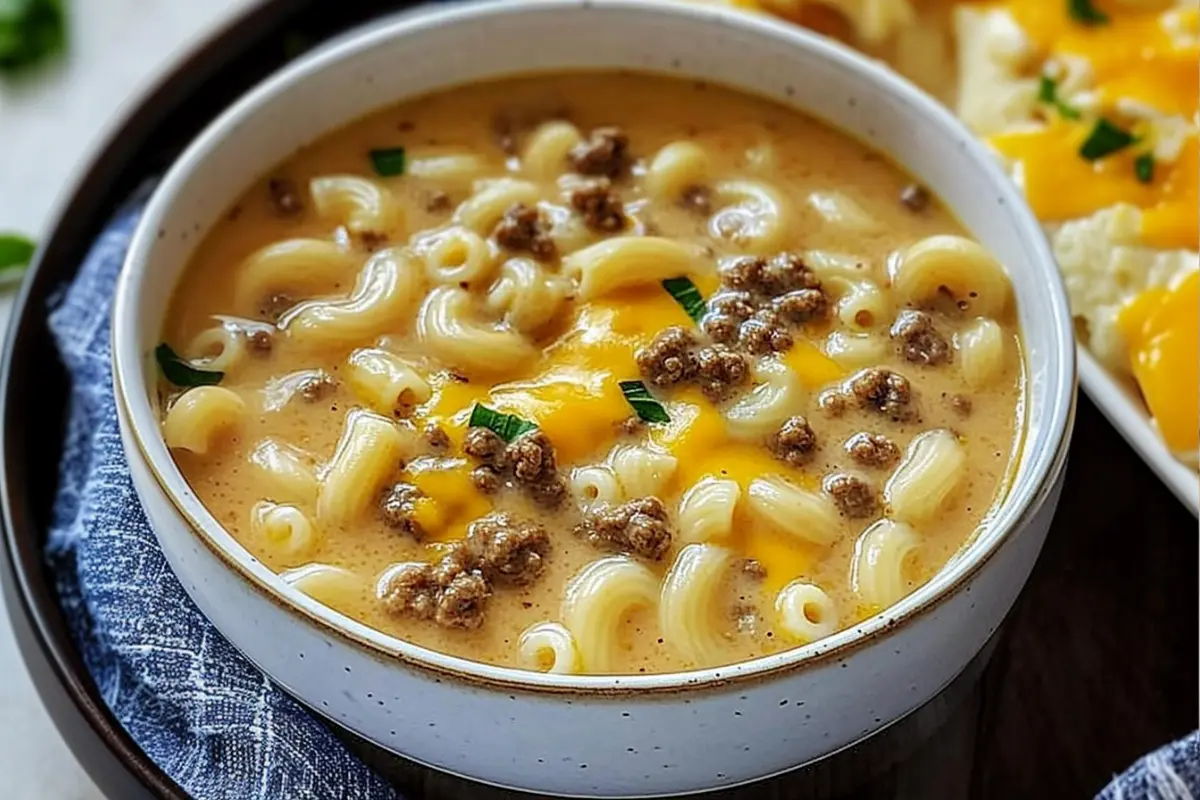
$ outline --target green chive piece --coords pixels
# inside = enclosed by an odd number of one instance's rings
[[[198,369],[179,356],[167,343],[161,343],[155,350],[156,359],[165,378],[171,383],[180,387],[192,387],[218,384],[224,378],[224,372],[219,371]]]
[[[67,41],[66,14],[62,0],[8,0],[0,3],[0,73],[15,74],[63,51]]]
[[[1109,20],[1108,16],[1094,7],[1092,0],[1067,0],[1069,14],[1076,21],[1087,26],[1094,26],[1107,24]]]
[[[1100,118],[1079,151],[1081,156],[1090,161],[1094,161],[1121,150],[1133,144],[1136,139],[1133,135],[1104,118]]]
[[[406,154],[403,146],[394,148],[372,149],[369,154],[374,170],[380,176],[387,177],[400,175],[404,173],[406,165]]]
[[[36,249],[34,242],[21,234],[0,234],[0,282],[14,281],[22,275],[29,264]]]
[[[502,413],[477,403],[473,408],[469,421],[469,427],[484,427],[495,433],[506,442],[510,442],[522,435],[538,428],[536,424],[515,415]]]
[[[651,395],[643,382],[638,380],[622,381],[618,384],[625,398],[640,419],[652,423],[670,423],[670,418],[665,408]]]
[[[1155,168],[1155,161],[1152,153],[1145,153],[1138,156],[1135,161],[1135,174],[1138,180],[1145,184],[1153,183]]]
[[[1067,119],[1079,119],[1080,112],[1059,98],[1057,94],[1057,85],[1055,81],[1044,74],[1040,79],[1038,98],[1040,102],[1050,105],[1056,108],[1061,116]]]
[[[706,302],[699,290],[689,277],[678,277],[662,280],[662,286],[695,322],[700,322],[707,310]]]

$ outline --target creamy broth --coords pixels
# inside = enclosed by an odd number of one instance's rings
[[[1023,378],[1013,303],[1006,279],[971,242],[927,237],[963,234],[955,219],[896,167],[848,137],[788,109],[711,85],[632,74],[570,74],[515,79],[441,92],[381,111],[304,148],[252,186],[198,247],[167,314],[163,340],[197,369],[224,371],[218,386],[186,390],[163,379],[164,433],[187,480],[214,515],[254,556],[319,599],[373,628],[437,650],[491,663],[545,669],[550,650],[523,658],[518,644],[527,628],[548,621],[570,628],[557,669],[628,673],[673,671],[751,659],[851,625],[925,583],[968,540],[1003,494],[1019,445]],[[485,603],[437,622],[416,606],[387,609],[377,594],[394,564],[442,561],[478,518],[507,511],[510,525],[540,524],[547,540],[517,586],[491,562],[462,562],[491,592]],[[511,466],[493,471],[496,494],[478,490],[480,460],[463,452],[476,404],[535,423],[554,448],[557,464],[526,486]],[[712,349],[721,321],[695,322],[659,280],[687,275],[704,298],[727,297],[738,263],[753,282],[752,311],[770,307],[777,287],[810,289],[792,319],[734,324],[728,348]],[[667,386],[669,353],[646,369],[671,327],[693,340],[681,357],[687,364],[718,352],[749,370],[744,382],[702,385],[709,372]],[[591,563],[626,553],[600,597],[563,601],[573,578]],[[628,168],[602,146],[574,161],[565,150],[601,126],[618,126],[628,140]],[[539,209],[532,231],[478,211],[488,190]],[[708,543],[688,545],[695,572],[670,598],[651,597],[689,539],[712,534]],[[639,423],[618,382],[640,380],[670,421]],[[907,379],[910,403],[856,394],[848,384],[865,377]],[[916,436],[932,472],[913,480],[891,479]],[[613,512],[645,494],[661,499],[666,518],[644,513],[623,527]],[[845,444],[864,432],[890,441],[862,447],[880,463],[856,461]],[[680,515],[681,498],[706,477],[713,498]],[[580,197],[578,168],[620,173]],[[914,269],[923,258],[947,285],[923,293]],[[609,257],[589,246],[637,239],[648,249]],[[786,622],[776,597],[791,583],[791,599],[807,620]],[[862,535],[886,515],[912,521],[880,536]],[[318,187],[313,181],[347,174],[366,183]],[[427,603],[449,603],[445,583],[428,588]],[[609,490],[584,487],[587,475],[600,475]],[[930,241],[940,246],[921,256],[909,248]],[[290,455],[298,469],[272,468]],[[783,443],[774,434],[791,419]]]

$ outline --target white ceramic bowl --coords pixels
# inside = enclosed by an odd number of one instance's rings
[[[546,0],[529,4],[505,2],[447,7],[377,23],[293,64],[240,100],[197,139],[164,179],[145,212],[118,286],[114,312],[114,359],[124,441],[138,491],[170,564],[193,599],[229,640],[274,679],[311,708],[389,750],[437,768],[493,784],[559,795],[642,797],[736,785],[814,761],[877,731],[931,699],[976,654],[1010,609],[1040,550],[1057,502],[1074,408],[1075,360],[1068,304],[1040,228],[1016,190],[974,138],[938,104],[893,73],[822,38],[746,15],[708,7],[624,0]],[[1014,486],[972,543],[927,584],[884,613],[810,646],[739,664],[689,673],[618,677],[545,675],[474,663],[407,644],[342,616],[288,586],[249,554],[198,501],[172,460],[159,431],[152,350],[159,338],[168,297],[201,236],[250,181],[298,147],[384,104],[442,88],[507,74],[571,68],[618,68],[653,71],[712,81],[765,96],[819,117],[892,157],[949,203],[972,234],[1007,265],[1016,285],[1029,379],[1025,442]]]

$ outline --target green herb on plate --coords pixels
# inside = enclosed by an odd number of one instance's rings
[[[1061,116],[1067,119],[1077,119],[1081,116],[1079,110],[1069,105],[1058,97],[1056,81],[1044,75],[1040,77],[1038,101],[1055,107]]]
[[[66,16],[62,0],[0,0],[0,73],[15,73],[34,65],[62,51],[66,43]]]
[[[1119,151],[1133,144],[1136,139],[1131,133],[1117,126],[1105,118],[1100,118],[1079,151],[1081,156],[1090,161],[1094,161]]]
[[[1134,165],[1136,178],[1142,183],[1148,184],[1153,182],[1155,170],[1155,160],[1152,153],[1143,153],[1136,158]]]
[[[1107,24],[1109,20],[1108,15],[1095,8],[1092,0],[1067,0],[1069,14],[1076,21],[1087,26],[1095,26]]]

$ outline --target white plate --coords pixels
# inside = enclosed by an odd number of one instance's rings
[[[1185,506],[1196,516],[1200,516],[1200,475],[1177,459],[1166,446],[1153,423],[1140,397],[1129,387],[1119,382],[1081,345],[1077,348],[1080,382],[1090,398],[1100,409],[1117,430]]]

